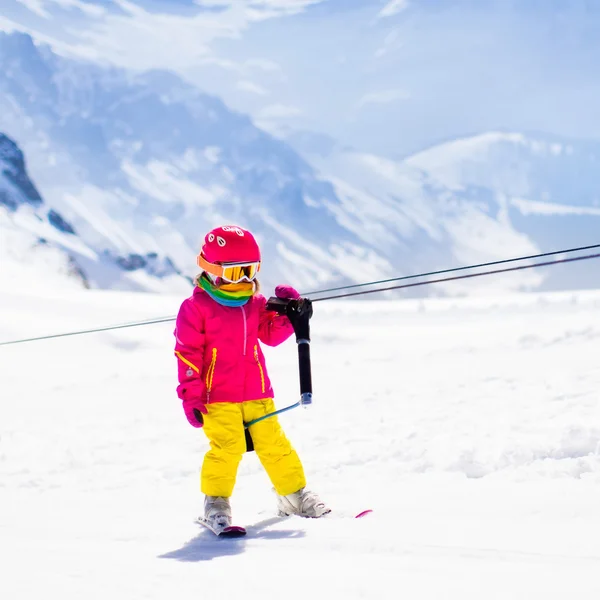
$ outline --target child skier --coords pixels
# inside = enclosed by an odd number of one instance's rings
[[[196,286],[191,297],[183,301],[177,317],[175,334],[179,384],[177,391],[189,423],[196,428],[203,427],[211,446],[204,458],[201,473],[201,491],[205,494],[204,519],[211,528],[218,530],[232,525],[230,500],[235,484],[238,465],[246,449],[244,424],[274,411],[273,393],[259,341],[271,346],[279,345],[291,336],[293,329],[287,317],[267,310],[265,297],[258,293],[259,285],[256,277],[261,265],[260,249],[252,233],[238,226],[223,226],[212,230],[205,237],[197,262],[202,271],[196,278]],[[304,472],[300,459],[283,432],[277,417],[271,417],[248,427],[255,450],[275,489],[279,514],[316,518],[330,512],[317,495],[307,490]],[[298,292],[290,286],[280,284],[275,291],[277,298],[299,298]]]

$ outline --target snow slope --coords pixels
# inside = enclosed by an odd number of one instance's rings
[[[0,348],[0,594],[5,598],[118,599],[188,599],[205,597],[261,599],[406,598],[413,600],[532,600],[595,599],[600,597],[600,417],[598,360],[600,291],[453,299],[317,303],[312,323],[315,406],[286,413],[281,420],[303,458],[311,486],[333,505],[332,517],[317,521],[275,519],[271,489],[254,454],[244,457],[233,501],[235,520],[248,526],[249,535],[243,540],[216,540],[192,522],[201,507],[197,473],[207,444],[202,433],[188,426],[175,394],[172,323]],[[176,314],[181,298],[110,291],[65,291],[48,287],[34,295],[7,291],[1,294],[0,340]],[[295,401],[298,393],[295,344],[265,350],[280,407]],[[351,517],[366,507],[375,511],[360,521]]]

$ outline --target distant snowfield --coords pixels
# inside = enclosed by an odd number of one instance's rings
[[[249,528],[243,540],[217,540],[192,522],[202,508],[197,473],[207,444],[202,433],[188,426],[175,393],[172,323],[10,346],[0,347],[0,595],[5,598],[115,599],[230,598],[293,600],[376,598],[506,600],[597,599],[600,595],[600,291],[477,298],[362,302],[344,301],[315,303],[312,352],[315,401],[311,409],[291,411],[280,419],[304,461],[311,487],[333,506],[332,517],[314,521],[275,518],[271,488],[254,454],[244,457],[233,502],[235,521]],[[1,292],[0,341],[176,314],[182,297],[102,291],[40,289],[34,294]],[[280,407],[296,401],[298,393],[295,343],[265,351]],[[351,516],[369,507],[375,512],[357,521]]]

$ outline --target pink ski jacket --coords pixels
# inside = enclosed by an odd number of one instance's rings
[[[192,296],[183,302],[177,315],[175,334],[176,339],[175,354],[178,360],[178,397],[183,400],[201,399],[204,403],[223,402],[238,402],[270,398],[274,396],[259,341],[271,346],[276,346],[288,339],[294,331],[288,318],[266,309],[266,298],[258,293],[241,307],[229,307],[220,305],[198,286]]]

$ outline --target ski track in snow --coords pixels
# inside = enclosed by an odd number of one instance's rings
[[[243,459],[233,500],[234,522],[248,527],[246,539],[219,540],[193,522],[202,507],[197,474],[207,443],[202,433],[188,426],[175,393],[172,322],[0,348],[0,593],[4,598],[150,599],[215,597],[256,599],[365,598],[544,600],[600,598],[600,364],[598,360],[600,291],[454,299],[317,303],[312,324],[314,406],[285,413],[280,419],[304,461],[310,484],[335,510],[322,520],[278,519],[268,480],[253,453]],[[101,291],[62,291],[48,288],[39,295],[2,291],[0,341],[176,314],[181,297]],[[295,402],[298,394],[297,348],[293,342],[265,351],[280,407]],[[368,507],[375,512],[358,521],[352,517]]]

